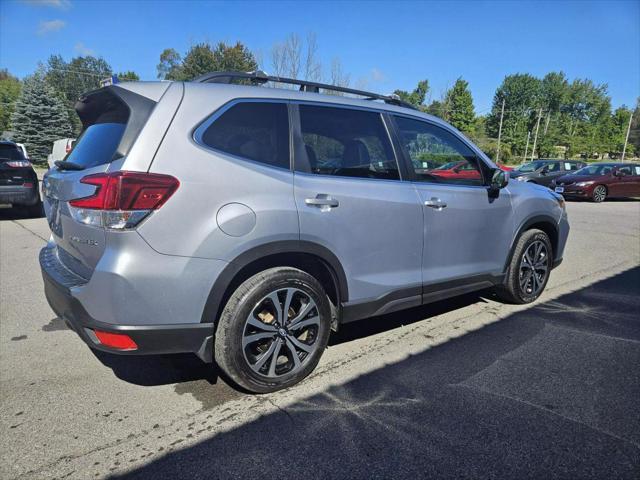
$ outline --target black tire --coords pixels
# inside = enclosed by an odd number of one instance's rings
[[[600,203],[604,201],[606,199],[608,192],[606,186],[602,185],[597,185],[594,189],[592,193],[592,201],[596,203]]]
[[[546,233],[537,229],[532,229],[524,232],[518,239],[508,267],[504,284],[496,288],[496,293],[499,299],[508,303],[519,304],[526,304],[535,301],[544,290],[548,281],[552,265],[553,253],[550,239]],[[539,245],[543,245],[540,258],[530,262],[524,259],[526,253],[528,259]],[[532,263],[538,268],[531,268],[528,263]],[[544,267],[544,277],[541,274]]]
[[[330,303],[322,286],[315,278],[303,271],[289,267],[279,267],[266,270],[251,277],[241,284],[229,299],[219,320],[215,340],[215,360],[224,373],[241,388],[254,393],[268,393],[289,387],[301,381],[314,370],[328,342],[331,326],[331,312]],[[297,318],[308,319],[297,323],[318,322],[302,330],[295,330],[295,326],[288,326]],[[279,303],[280,317],[270,296],[275,293]],[[290,290],[292,293],[286,317],[283,313]],[[266,338],[243,344],[263,332]],[[260,363],[273,348],[274,354],[261,365]],[[298,345],[314,349],[308,352],[296,349]],[[256,331],[253,319],[262,324]],[[278,323],[279,318],[283,318],[283,326]],[[295,360],[293,355],[297,356],[299,364]],[[305,314],[306,307],[311,309]],[[273,361],[275,366],[271,369]],[[304,343],[311,340],[310,344]]]

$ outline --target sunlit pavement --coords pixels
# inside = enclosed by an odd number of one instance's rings
[[[215,370],[191,356],[132,358],[93,354],[50,310],[43,295],[36,254],[49,236],[45,219],[22,220],[11,212],[0,210],[0,436],[0,478],[100,478],[108,476],[142,478],[369,478],[412,477],[447,478],[637,478],[640,462],[640,201],[621,201],[602,204],[568,203],[572,229],[563,265],[554,271],[546,294],[533,306],[517,307],[498,304],[487,293],[473,295],[350,325],[334,336],[316,372],[299,386],[270,396],[242,395],[217,378]]]

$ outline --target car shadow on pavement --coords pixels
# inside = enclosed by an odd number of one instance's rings
[[[556,299],[544,302],[390,365],[285,407],[281,405],[277,412],[206,439],[187,448],[143,456],[146,464],[116,478],[297,478],[635,478],[640,467],[640,329],[640,266]]]
[[[118,378],[130,383],[143,386],[153,386],[204,380],[213,386],[219,382],[227,384],[214,364],[206,364],[192,354],[179,354],[142,356],[120,355],[91,349],[91,351],[102,364],[111,369]],[[422,307],[352,323],[342,326],[338,332],[332,335],[329,345],[335,345],[390,330],[419,321],[432,316],[438,315],[476,303],[486,301],[477,293],[465,295],[454,299],[439,302]],[[199,393],[198,397],[204,396]]]

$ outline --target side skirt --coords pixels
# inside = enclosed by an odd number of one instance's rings
[[[377,298],[354,302],[346,302],[341,305],[342,309],[340,323],[345,323],[415,307],[495,286],[504,283],[504,274],[494,275],[486,274],[424,285],[394,291]]]

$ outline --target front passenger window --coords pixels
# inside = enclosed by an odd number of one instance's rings
[[[403,117],[395,117],[403,147],[410,157],[412,166],[418,181],[467,185],[484,185],[479,160],[474,152],[451,132],[427,122]]]

